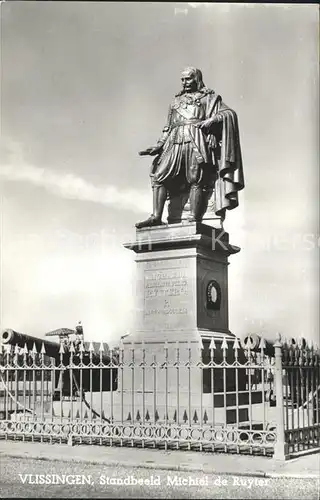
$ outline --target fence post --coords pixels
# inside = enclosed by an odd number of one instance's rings
[[[276,403],[276,442],[274,452],[274,458],[277,460],[286,460],[288,457],[288,446],[285,441],[285,419],[283,392],[282,358],[282,348],[281,337],[278,333],[278,337],[274,345],[275,353],[275,381]]]

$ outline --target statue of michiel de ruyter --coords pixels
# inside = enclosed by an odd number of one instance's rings
[[[190,209],[188,218],[189,222],[201,222],[210,204],[216,217],[225,218],[225,212],[238,206],[238,191],[244,188],[243,170],[237,116],[235,112],[223,103],[221,96],[205,86],[201,70],[189,66],[181,73],[182,89],[175,97],[169,108],[168,118],[161,137],[155,146],[146,149],[138,154],[155,156],[151,170],[151,179],[153,194],[153,213],[149,218],[136,224],[137,229],[163,224],[162,217],[165,202],[169,198],[168,215],[168,223],[180,222],[184,208],[189,203]]]

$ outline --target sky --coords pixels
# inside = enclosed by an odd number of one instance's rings
[[[116,342],[120,335],[131,331],[134,308],[135,272],[134,254],[122,246],[135,238],[134,224],[151,214],[152,204],[149,176],[150,158],[138,156],[138,151],[154,144],[160,136],[173,95],[180,90],[180,73],[186,65],[202,69],[206,85],[222,95],[223,99],[238,114],[246,187],[239,195],[240,207],[227,213],[225,228],[230,234],[230,242],[241,247],[241,252],[230,257],[229,274],[230,330],[239,336],[255,332],[274,338],[279,331],[284,337],[304,337],[317,342],[319,334],[318,292],[319,210],[319,179],[318,10],[316,5],[87,2],[14,2],[1,3],[1,242],[1,326],[41,337],[46,332],[61,327],[73,328],[81,319],[86,339]]]

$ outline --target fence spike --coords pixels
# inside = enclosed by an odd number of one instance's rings
[[[238,350],[240,348],[240,344],[238,339],[236,336],[235,339],[233,347],[234,350]]]
[[[35,343],[33,343],[32,353],[35,354],[37,354],[37,351]]]
[[[160,417],[159,418],[158,410],[155,411],[155,416],[154,416],[156,423],[158,421]]]
[[[175,410],[173,418],[174,422],[177,422],[177,410]]]
[[[204,411],[203,422],[206,424],[208,420],[208,416],[206,410]]]
[[[19,345],[15,345],[14,352],[15,355],[18,355],[19,354],[19,350],[20,350],[18,346]]]
[[[71,342],[69,347],[69,351],[72,353],[76,352],[75,351],[75,348],[73,342]]]
[[[129,411],[127,419],[127,421],[131,421],[132,420],[130,411]]]
[[[150,420],[150,415],[148,409],[147,409],[145,417],[145,420],[148,421]]]
[[[307,342],[307,344],[306,345],[309,350],[313,347],[313,340],[308,339]]]
[[[193,418],[193,422],[195,423],[199,422],[198,421],[197,411],[195,410]]]
[[[88,350],[90,353],[94,351],[94,348],[93,343],[94,342],[90,341]]]
[[[64,354],[65,353],[64,348],[63,342],[62,344],[61,342],[59,352],[60,354]]]
[[[141,420],[141,418],[139,410],[137,410],[136,420],[139,421]]]
[[[80,419],[80,412],[78,408],[77,410],[75,418],[77,419]]]
[[[225,337],[224,337],[221,345],[221,349],[226,350],[228,347],[228,345]]]
[[[86,350],[85,349],[83,342],[81,340],[79,347],[79,352],[82,353]]]
[[[88,413],[86,408],[84,415],[83,419],[84,417],[84,419],[88,419]]]
[[[99,351],[100,353],[104,352],[104,347],[103,342],[101,342],[99,347]]]
[[[214,338],[212,338],[209,346],[209,349],[212,350],[216,349],[216,347],[215,343]]]
[[[261,337],[260,343],[259,344],[259,348],[260,350],[264,350],[266,348],[266,344],[264,338],[265,337]]]
[[[185,409],[184,411],[183,418],[184,423],[186,423],[188,419],[187,413]]]
[[[46,354],[46,351],[45,346],[43,341],[42,344],[40,352],[42,354]]]

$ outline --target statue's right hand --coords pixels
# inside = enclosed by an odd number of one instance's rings
[[[154,146],[156,147],[151,147],[139,152],[139,155],[142,156],[147,155],[154,156],[160,153],[160,152],[162,148],[158,146]]]

